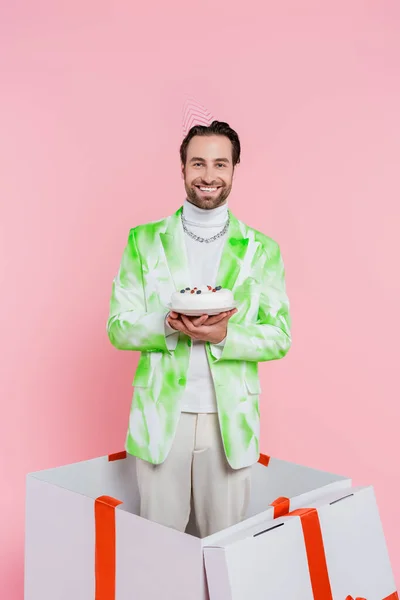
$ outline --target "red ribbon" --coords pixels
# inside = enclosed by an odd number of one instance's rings
[[[322,535],[317,509],[306,509],[293,510],[288,516],[295,515],[300,516],[305,543],[311,582],[313,592],[314,600],[333,600],[326,560]],[[394,592],[382,600],[399,600],[398,593]],[[353,600],[352,596],[348,596],[345,600]],[[364,598],[358,597],[354,600],[367,600]]]
[[[107,496],[102,496],[95,499],[95,600],[115,600],[116,549],[115,522],[115,508],[122,502],[114,498]]]
[[[299,516],[301,521],[311,582],[314,600],[333,600],[324,547],[318,512],[313,508],[306,508],[293,511],[287,516]]]
[[[394,592],[394,593],[390,595],[383,599],[384,600],[399,600],[399,597],[397,592]],[[365,598],[361,597],[356,597],[355,599],[350,595],[348,596],[347,596],[346,600],[366,600]]]
[[[115,600],[116,568],[116,541],[115,508],[122,503],[120,500],[107,496],[101,496],[95,499],[94,513],[95,511],[95,600]],[[108,455],[108,462],[126,459],[126,451],[123,451]]]
[[[110,454],[108,456],[108,461],[110,462],[118,460],[124,459],[128,456],[127,455],[126,451],[121,451],[116,453]]]
[[[273,501],[270,505],[274,507],[274,515],[273,517],[274,519],[285,516],[289,513],[290,509],[290,499],[286,497],[280,497]]]
[[[270,457],[269,456],[264,454],[261,454],[260,453],[258,462],[264,466],[268,467],[270,461]]]
[[[306,508],[295,510],[289,513],[290,499],[283,497],[279,497],[271,504],[274,508],[274,518],[285,516],[299,516],[301,521],[312,588],[314,600],[333,600],[322,535],[318,512],[315,508]],[[398,592],[395,592],[382,600],[399,600]],[[365,598],[359,597],[353,598],[350,594],[345,600],[366,600]]]

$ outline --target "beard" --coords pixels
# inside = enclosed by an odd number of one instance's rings
[[[224,204],[229,195],[231,191],[232,186],[222,185],[217,193],[212,194],[208,195],[200,192],[195,186],[189,185],[185,183],[185,188],[188,201],[199,208],[207,210],[211,210],[220,206]]]

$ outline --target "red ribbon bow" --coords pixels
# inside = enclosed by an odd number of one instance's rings
[[[383,599],[384,600],[398,600],[399,597],[397,592],[394,592],[394,593]],[[350,595],[349,594],[346,598],[346,600],[366,600],[365,598],[361,597],[356,597],[355,599]]]

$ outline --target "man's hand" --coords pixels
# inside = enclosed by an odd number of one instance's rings
[[[214,344],[221,342],[227,336],[227,327],[229,319],[237,312],[237,308],[214,316],[203,315],[199,317],[190,317],[171,311],[167,319],[168,324],[175,330],[181,331],[193,339],[206,342],[207,341]]]

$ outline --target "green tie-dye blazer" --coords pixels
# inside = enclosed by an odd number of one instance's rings
[[[181,400],[185,390],[192,340],[181,332],[175,350],[169,350],[166,342],[164,322],[172,292],[197,283],[191,281],[181,220],[182,206],[174,215],[160,221],[131,228],[118,273],[113,282],[107,330],[110,341],[117,349],[141,352],[133,383],[134,389],[125,449],[129,453],[155,464],[163,463],[171,448],[181,411]],[[260,388],[257,363],[284,357],[291,346],[289,304],[285,289],[284,268],[279,247],[272,239],[249,227],[230,214],[230,224],[218,271],[217,284],[233,291],[238,311],[229,321],[226,341],[223,347],[206,342],[206,350],[215,386],[222,438],[228,463],[235,469],[251,465],[259,459],[259,400]]]

